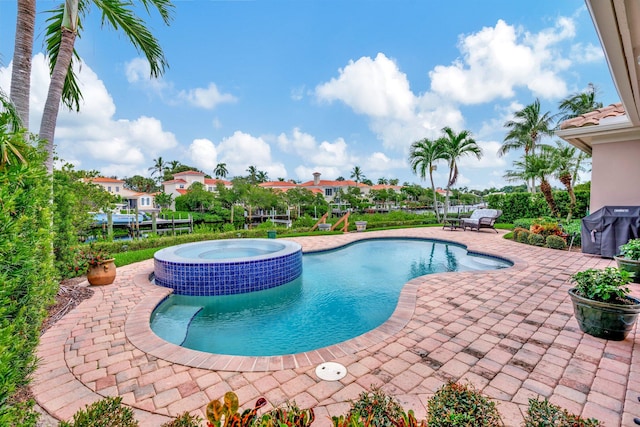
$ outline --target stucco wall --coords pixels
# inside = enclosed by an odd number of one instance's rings
[[[592,212],[604,206],[640,206],[640,140],[599,144],[593,144],[590,210]]]

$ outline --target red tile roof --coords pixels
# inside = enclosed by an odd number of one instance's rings
[[[185,172],[181,172],[173,174],[174,178],[177,176],[186,175],[205,175],[205,173],[197,171],[183,171]]]
[[[117,179],[112,178],[100,177],[96,177],[94,178],[88,178],[89,181],[96,183],[124,183],[125,181]]]
[[[266,182],[258,184],[259,186],[267,188],[279,188],[288,187],[290,188],[299,186],[298,185],[298,184],[288,181],[269,181],[271,182]]]
[[[226,186],[229,186],[233,184],[229,181],[224,180],[220,179],[205,178],[203,182],[207,185],[215,185],[219,182]]]
[[[313,180],[299,184],[304,187],[310,186],[325,187],[344,187],[349,186],[356,187],[354,186],[363,187],[368,187],[368,185],[361,183],[356,183],[355,181],[349,180],[337,181],[339,180],[319,180],[318,184],[316,185]]]
[[[161,184],[175,184],[180,183],[184,184],[188,182],[182,179],[172,179],[174,180],[165,181]]]
[[[621,116],[626,114],[622,103],[616,103],[584,114],[564,121],[560,125],[560,129],[563,130],[573,128],[579,128],[581,127],[598,125],[602,119]]]

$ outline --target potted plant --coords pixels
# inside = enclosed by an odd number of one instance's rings
[[[81,252],[81,256],[87,267],[87,279],[91,285],[107,285],[114,282],[116,275],[116,268],[113,257],[105,250],[96,248],[92,245]]]
[[[640,283],[640,238],[636,238],[628,241],[626,244],[620,246],[620,255],[614,257],[619,269],[629,271],[631,280],[636,283]]]
[[[595,337],[619,341],[624,340],[633,327],[640,312],[640,300],[629,295],[630,290],[627,285],[630,281],[628,272],[614,267],[607,267],[601,270],[590,269],[576,273],[571,276],[571,280],[576,286],[568,291],[573,303],[575,316],[582,331]]]

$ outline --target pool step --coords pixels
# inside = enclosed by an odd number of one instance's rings
[[[154,332],[163,339],[174,344],[181,345],[186,338],[188,332],[188,328],[192,320],[203,308],[198,306],[191,306],[175,304],[169,307],[161,313],[157,313],[154,323]]]

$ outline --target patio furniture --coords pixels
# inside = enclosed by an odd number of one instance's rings
[[[461,222],[461,218],[444,218],[443,230],[447,227],[449,227],[451,231],[452,231],[458,228],[462,228]]]
[[[497,219],[502,214],[502,210],[490,209],[478,209],[472,212],[470,218],[463,218],[461,222],[461,226],[465,231],[468,226],[472,230],[478,231],[483,228],[488,228],[493,229],[497,234],[497,231],[494,226]]]

